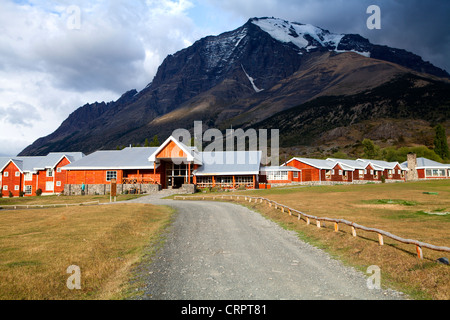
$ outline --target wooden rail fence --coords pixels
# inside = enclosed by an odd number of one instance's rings
[[[266,198],[260,197],[253,197],[242,195],[222,195],[220,196],[175,196],[174,200],[203,200],[210,199],[214,200],[218,199],[227,200],[227,198],[232,200],[234,199],[239,200],[243,199],[245,201],[258,203],[264,203],[271,207],[281,210],[281,212],[286,212],[291,216],[297,216],[298,220],[302,219],[306,221],[307,225],[311,225],[311,220],[315,220],[317,228],[322,228],[322,222],[329,222],[334,223],[334,231],[339,232],[339,224],[343,224],[351,227],[353,237],[357,236],[357,229],[378,234],[378,241],[380,246],[384,245],[384,237],[390,238],[402,243],[415,245],[418,258],[423,260],[423,248],[437,251],[450,252],[450,247],[438,246],[411,239],[405,239],[380,229],[366,227],[344,219],[336,219],[311,215],[306,214],[300,211]]]
[[[51,208],[62,207],[76,206],[89,205],[98,205],[101,203],[98,201],[91,201],[93,202],[88,202],[72,204],[57,204],[37,205],[4,205],[0,206],[0,209],[10,210],[27,209]]]

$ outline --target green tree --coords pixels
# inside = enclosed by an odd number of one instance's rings
[[[159,143],[158,137],[156,134],[153,138],[153,139],[150,144],[151,147],[159,147],[160,145],[160,141]]]
[[[438,124],[435,128],[434,150],[435,153],[443,159],[446,160],[450,158],[450,154],[445,129],[441,124]]]
[[[149,147],[150,145],[148,138],[146,138],[144,143],[144,147]]]
[[[364,154],[365,159],[366,158],[376,160],[374,159],[379,159],[381,154],[380,147],[376,145],[375,144],[372,140],[368,139],[364,139],[362,142]]]

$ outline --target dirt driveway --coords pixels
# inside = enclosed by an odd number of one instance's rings
[[[140,299],[169,300],[294,300],[307,299],[311,300],[330,299],[368,299],[373,300],[406,298],[403,294],[391,290],[369,289],[366,281],[370,275],[345,266],[321,250],[299,240],[295,233],[283,229],[275,223],[266,219],[259,214],[242,206],[230,203],[195,201],[184,201],[162,200],[154,196],[148,196],[133,201],[173,206],[178,212],[175,220],[168,232],[166,242],[150,265],[141,265],[139,273],[145,282]]]

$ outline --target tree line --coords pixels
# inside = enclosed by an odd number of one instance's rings
[[[363,157],[368,159],[379,160],[384,160],[390,162],[403,162],[407,160],[408,153],[415,153],[419,157],[424,157],[437,162],[448,162],[450,159],[450,155],[445,128],[440,124],[435,127],[434,149],[430,149],[424,146],[408,147],[391,147],[381,148],[369,139],[364,139],[362,142],[364,152]]]

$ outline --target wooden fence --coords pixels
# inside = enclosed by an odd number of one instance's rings
[[[439,251],[450,252],[450,247],[438,246],[411,239],[405,239],[380,229],[369,228],[344,219],[336,219],[324,217],[320,217],[309,215],[297,210],[276,202],[272,200],[261,197],[253,197],[242,195],[222,195],[220,196],[177,196],[173,198],[176,200],[203,200],[210,199],[214,200],[219,199],[225,200],[230,199],[241,200],[258,203],[264,203],[273,208],[289,214],[291,216],[297,216],[298,220],[302,219],[306,221],[307,225],[311,224],[311,220],[316,221],[316,227],[321,228],[321,222],[330,222],[334,223],[334,231],[339,232],[339,224],[343,224],[351,227],[353,237],[357,236],[357,229],[378,234],[378,242],[381,247],[384,243],[384,237],[387,237],[402,243],[415,245],[416,247],[417,256],[421,259],[423,259],[423,248]]]
[[[10,210],[29,209],[49,208],[64,207],[74,206],[93,205],[98,205],[101,203],[98,201],[91,201],[93,202],[88,202],[72,204],[56,204],[36,205],[6,205],[0,206],[0,209]]]

